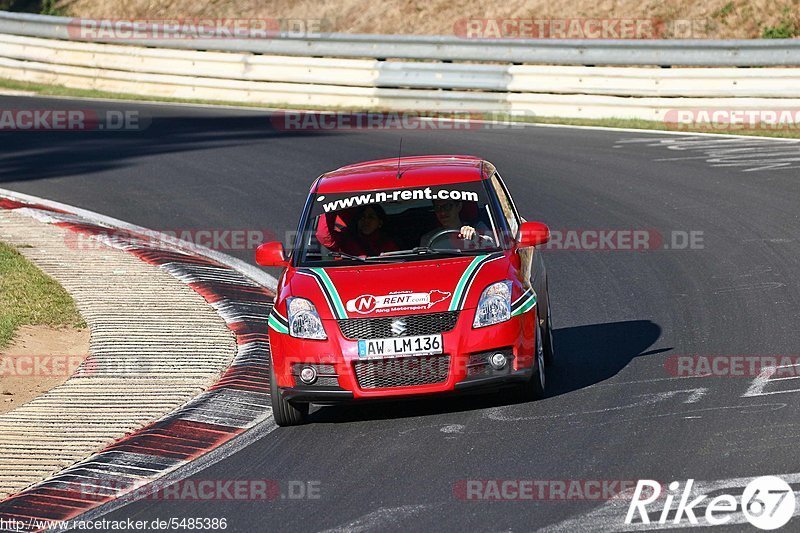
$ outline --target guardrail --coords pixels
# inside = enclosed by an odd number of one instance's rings
[[[158,47],[297,56],[317,56],[384,59],[388,58],[448,61],[482,61],[499,63],[577,65],[737,66],[742,67],[767,66],[800,66],[800,39],[752,40],[624,40],[472,39],[449,36],[322,34],[302,38],[292,37],[269,39],[181,39],[181,32],[149,24],[160,35],[170,35],[169,39],[129,39],[130,44]],[[0,33],[55,39],[72,40],[69,29],[79,19],[16,13],[0,12]],[[116,22],[116,27],[125,28],[125,22]],[[94,42],[111,42],[98,37]],[[127,27],[133,29],[132,21]]]
[[[439,37],[355,36],[330,35],[313,39],[289,39],[147,40],[148,47],[131,44],[106,44],[69,39],[68,25],[72,19],[0,12],[0,77],[35,82],[151,96],[246,102],[279,106],[310,106],[408,110],[532,112],[536,115],[587,118],[637,118],[662,121],[666,113],[673,110],[721,108],[732,110],[800,108],[800,70],[792,68],[673,68],[512,64],[500,60],[524,43],[492,42]],[[758,59],[759,64],[799,63],[800,41],[777,41],[672,42],[658,41],[665,53],[671,49],[685,58],[720,52],[711,63],[722,64],[735,60],[739,65]],[[589,47],[596,55],[612,49],[602,62],[635,62],[648,48],[656,54],[655,43],[638,41],[593,41]],[[403,52],[410,59],[452,59],[458,46],[472,47],[470,58],[496,62],[491,64],[390,60],[380,60],[386,51],[402,42],[418,43]],[[536,50],[567,50],[570,41],[536,42]],[[275,51],[302,51],[306,56],[275,55]],[[350,55],[368,56],[368,60],[342,57]],[[630,51],[627,57],[621,52],[623,46]]]

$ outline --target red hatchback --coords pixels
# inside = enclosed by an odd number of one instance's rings
[[[548,242],[549,230],[543,223],[522,221],[504,183],[492,163],[470,156],[424,156],[366,162],[347,166],[321,176],[313,184],[289,255],[280,242],[265,243],[255,253],[259,265],[284,267],[269,324],[271,355],[271,392],[274,418],[279,425],[294,425],[305,421],[310,405],[385,398],[409,397],[513,384],[532,400],[544,394],[546,364],[553,360],[552,328],[545,266],[536,246]]]

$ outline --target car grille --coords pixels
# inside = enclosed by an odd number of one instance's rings
[[[409,357],[387,359],[361,360],[354,363],[356,376],[360,387],[364,389],[413,386],[440,383],[446,381],[449,373],[450,359],[448,355]]]
[[[451,330],[455,327],[459,315],[458,311],[445,312],[416,315],[405,315],[401,317],[388,317],[338,320],[339,325],[344,336],[352,340],[383,338],[397,336],[392,333],[392,321],[401,318],[405,321],[406,330],[401,336],[408,336],[427,335],[446,332]]]

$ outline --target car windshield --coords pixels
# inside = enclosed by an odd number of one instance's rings
[[[343,266],[361,262],[380,263],[477,254],[498,250],[500,228],[496,224],[498,219],[481,180],[434,187],[396,189],[312,195],[312,205],[305,219],[298,242],[299,264],[305,266]]]

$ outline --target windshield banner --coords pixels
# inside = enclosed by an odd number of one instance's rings
[[[319,195],[316,199],[317,205],[322,207],[315,207],[315,213],[328,213],[350,208],[378,203],[407,201],[414,200],[446,200],[478,202],[483,196],[480,192],[482,192],[481,182],[473,182],[477,185],[468,191],[470,184],[459,184],[459,189],[445,188],[435,188],[429,187],[414,189],[398,189],[381,191],[350,193],[343,195]]]

